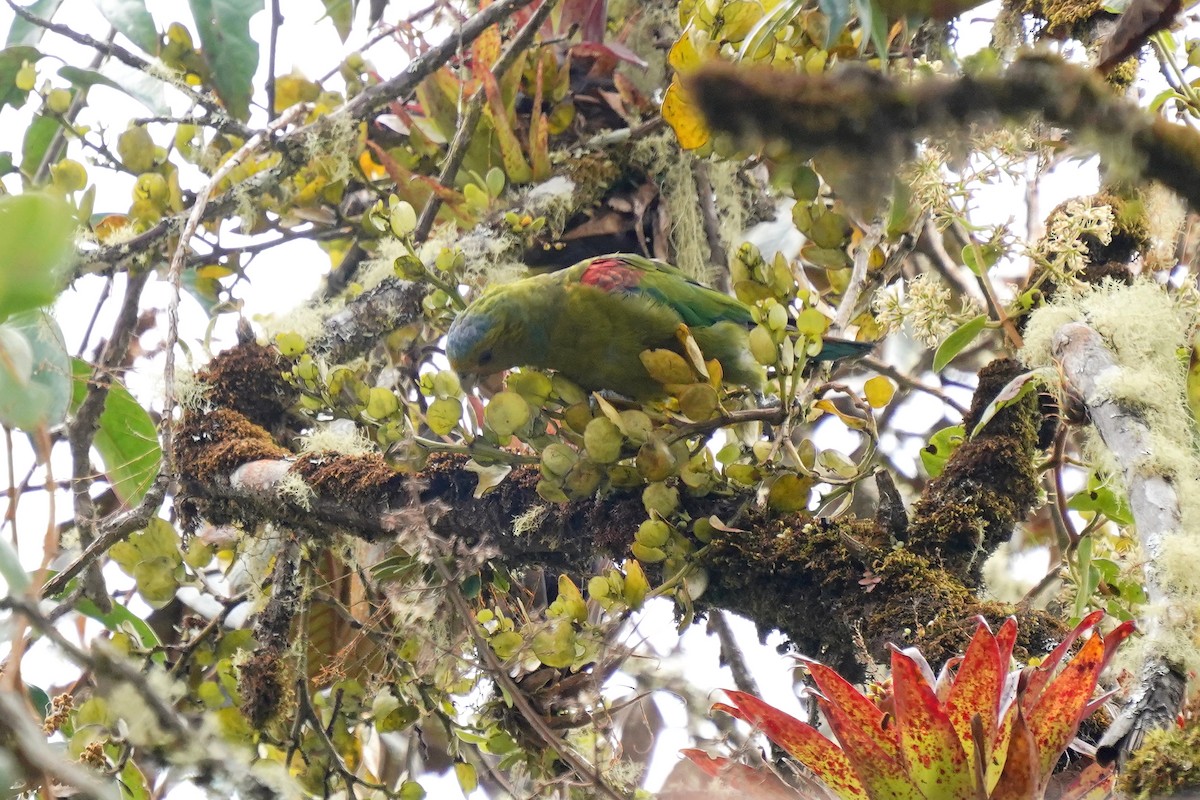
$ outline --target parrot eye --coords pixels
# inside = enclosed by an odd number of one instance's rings
[[[479,356],[478,361],[480,365],[486,365],[490,363],[493,359],[493,353],[490,349],[482,352]]]

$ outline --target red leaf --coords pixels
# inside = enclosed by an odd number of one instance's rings
[[[1084,617],[1079,623],[1049,655],[1029,674],[1022,701],[1028,707],[1035,703],[1060,662],[1065,657],[1073,643],[1082,633],[1096,625],[1105,615],[1104,610],[1096,610]]]
[[[1059,757],[1074,736],[1088,704],[1092,697],[1098,677],[1103,666],[1104,642],[1100,634],[1094,634],[1060,673],[1050,683],[1028,713],[1028,723],[1037,745],[1042,774],[1048,777]]]
[[[868,796],[855,774],[845,753],[833,742],[809,725],[771,706],[753,695],[733,690],[724,691],[736,707],[731,707],[724,704],[715,704],[714,709],[722,710],[752,725],[811,770],[839,797],[849,800]]]
[[[1033,800],[1042,796],[1039,778],[1040,773],[1037,747],[1019,707],[1014,707],[1011,726],[1012,730],[1003,770],[995,788],[989,796],[990,800]]]
[[[999,650],[1001,665],[1003,669],[1007,669],[1010,663],[1017,635],[1017,624],[1015,618],[1009,617],[1005,621],[996,635],[997,643]]]
[[[680,752],[704,772],[737,792],[737,796],[749,800],[799,800],[799,794],[766,769],[756,769],[723,757],[713,758],[700,749],[685,749]],[[704,797],[715,797],[710,788],[706,789]]]
[[[996,742],[1000,715],[1000,704],[1007,670],[1001,659],[998,643],[985,622],[981,620],[959,668],[946,703],[946,711],[969,757],[973,755],[974,747],[971,732],[971,720],[976,715],[980,716],[985,740],[983,758],[986,763]]]
[[[901,746],[901,755],[908,765],[909,774],[925,797],[967,798],[973,795],[974,781],[969,758],[945,708],[938,702],[931,682],[917,659],[897,650],[892,651],[892,675],[897,724]]]
[[[899,758],[898,740],[894,729],[883,728],[884,714],[879,708],[834,670],[817,662],[805,660],[804,663],[823,697],[838,710],[846,725],[854,725],[876,741],[888,756],[895,760]]]
[[[923,796],[899,758],[888,753],[884,748],[884,743],[893,748],[897,745],[891,738],[891,731],[884,731],[889,738],[881,739],[870,730],[862,728],[855,724],[824,698],[818,697],[818,703],[844,752],[867,797],[894,800],[922,800]]]

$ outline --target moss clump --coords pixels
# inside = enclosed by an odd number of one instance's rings
[[[248,342],[232,348],[216,356],[196,377],[211,388],[207,398],[213,407],[237,411],[254,424],[271,429],[281,422],[290,402],[292,391],[282,378],[283,367],[278,353],[274,349]]]
[[[1200,790],[1200,719],[1195,719],[1187,726],[1149,732],[1140,748],[1134,752],[1119,777],[1119,787],[1122,792],[1138,800],[1165,798],[1187,792],[1189,797]]]
[[[1068,36],[1079,38],[1086,25],[1102,14],[1107,17],[1113,16],[1104,10],[1104,2],[1100,0],[1015,0],[1007,4],[1022,12],[1043,20],[1044,24],[1041,34],[1055,37]]]
[[[914,505],[908,543],[913,551],[938,559],[943,567],[971,583],[978,583],[986,557],[1009,538],[1016,523],[1036,504],[1038,494],[1036,469],[1034,463],[1041,424],[1038,397],[1031,395],[996,412],[977,437],[968,440],[957,450],[940,476],[929,485],[920,500]],[[1024,369],[1013,359],[998,359],[979,372],[979,387],[963,426],[971,433],[994,396]]]

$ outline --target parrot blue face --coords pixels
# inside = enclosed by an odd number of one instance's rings
[[[490,292],[472,303],[454,320],[447,334],[446,353],[453,369],[460,375],[488,375],[516,366],[524,351],[528,327],[511,295],[503,288]]]
[[[484,314],[463,313],[456,318],[448,331],[446,343],[446,354],[453,369],[460,373],[483,373],[494,358],[489,342],[490,334],[495,326]]]

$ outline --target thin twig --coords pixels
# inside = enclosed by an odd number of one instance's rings
[[[698,197],[702,223],[709,251],[709,263],[714,268],[712,277],[716,288],[725,293],[730,292],[730,278],[728,256],[721,239],[719,217],[707,162],[700,159],[694,159],[692,163],[692,172]]]
[[[467,46],[492,25],[504,20],[515,12],[530,4],[534,0],[498,0],[467,19],[456,33],[431,48],[427,53],[411,62],[404,71],[390,79],[367,89],[336,112],[336,116],[348,116],[353,119],[364,119],[376,110],[389,104],[398,98],[405,96],[462,48]]]
[[[61,115],[61,125],[55,129],[49,144],[44,151],[42,159],[33,176],[32,183],[36,186],[40,186],[46,181],[51,166],[58,161],[66,145],[68,126],[74,131],[73,123],[86,103],[88,90],[86,86],[78,89],[65,113]],[[105,55],[98,51],[89,65],[89,69],[96,70],[102,65]],[[112,44],[116,34],[116,29],[110,27],[105,44]]]
[[[266,88],[268,121],[274,120],[277,114],[276,105],[276,66],[278,31],[283,22],[283,18],[280,9],[279,0],[271,0],[270,4],[271,16],[268,49],[268,59]]]
[[[719,609],[710,612],[708,626],[710,631],[715,633],[720,643],[721,655],[730,668],[735,686],[740,691],[757,696],[761,696],[761,692],[747,664],[743,653],[730,627],[726,612]]]

